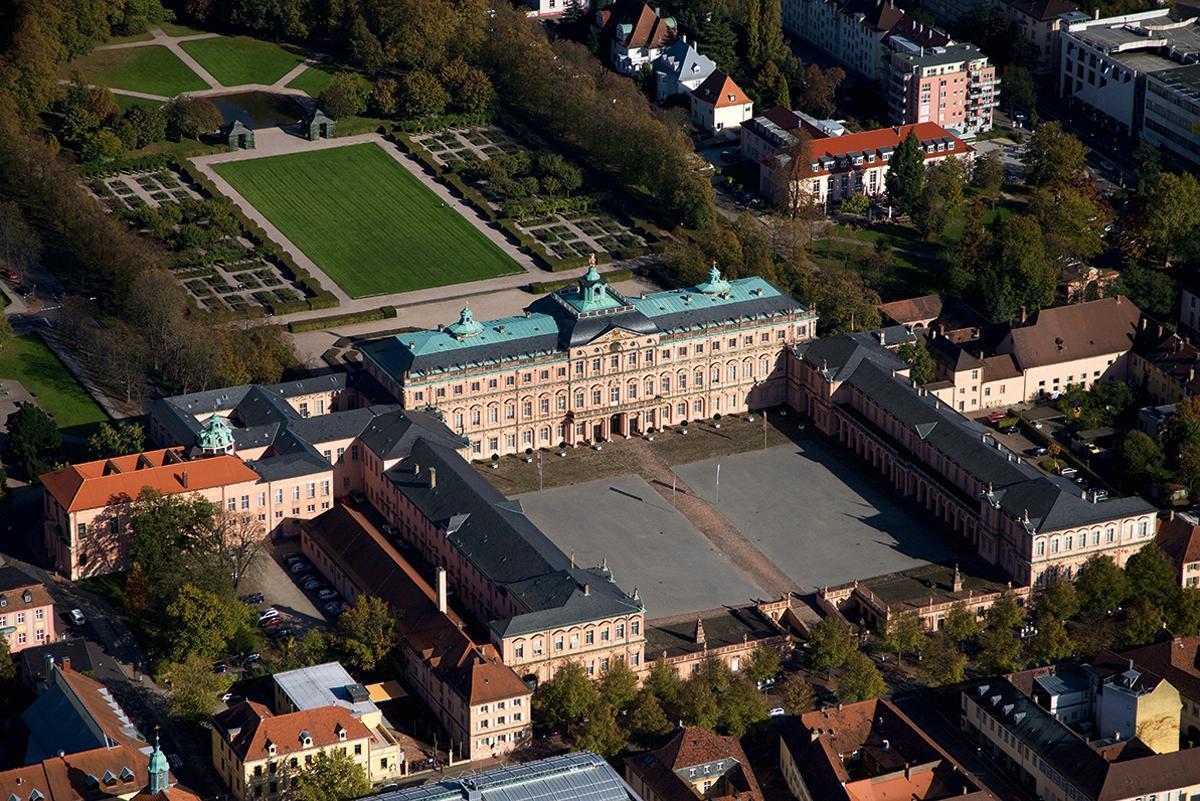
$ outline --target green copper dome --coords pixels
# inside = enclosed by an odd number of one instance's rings
[[[151,795],[156,795],[161,792],[166,792],[169,788],[169,764],[166,756],[160,747],[157,734],[156,733],[155,746],[150,756],[148,769],[150,780],[148,790]]]
[[[235,446],[232,432],[227,422],[214,411],[208,420],[204,428],[198,436],[197,443],[203,453],[231,453]]]
[[[463,338],[477,335],[483,332],[484,328],[480,323],[474,320],[473,313],[468,305],[463,308],[460,312],[460,317],[458,322],[447,326],[447,331],[454,336],[458,338]]]

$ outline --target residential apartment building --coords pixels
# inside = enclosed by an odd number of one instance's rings
[[[861,193],[877,199],[886,196],[886,177],[890,159],[896,148],[911,132],[918,138],[927,166],[947,158],[958,158],[968,162],[973,158],[974,149],[946,129],[930,122],[811,140],[807,149],[811,162],[807,165],[795,165],[792,154],[784,153],[767,158],[760,171],[760,192],[781,208],[794,208],[811,202],[824,211],[835,207],[843,200]]]
[[[510,667],[502,663],[494,646],[471,638],[467,616],[451,602],[446,569],[437,566],[430,581],[400,550],[383,529],[391,529],[366,502],[338,506],[302,527],[301,550],[347,600],[365,593],[382,598],[395,613],[406,683],[430,707],[449,737],[443,740],[452,761],[499,757],[526,743],[531,733],[531,690]],[[295,703],[280,696],[296,694],[289,689],[295,682],[285,674],[282,680],[277,676],[277,709],[291,709]],[[378,758],[372,755],[373,770]]]
[[[593,24],[595,32],[609,41],[609,62],[616,71],[624,75],[631,75],[656,61],[675,40],[677,35],[677,23],[673,18],[660,16],[656,9],[641,0],[623,0],[596,12]]]
[[[355,717],[348,708],[329,706],[275,715],[265,705],[252,701],[243,701],[213,716],[211,732],[213,766],[221,776],[233,797],[238,799],[272,801],[287,797],[296,776],[310,765],[319,753],[339,751],[349,756],[367,777],[370,755],[371,733],[363,722]]]
[[[480,801],[484,799],[502,798],[506,801],[570,801],[574,799],[586,799],[590,801],[641,801],[611,765],[599,756],[587,751],[578,751],[551,757],[489,769],[462,778],[447,778],[425,785],[390,790],[368,797],[362,801]]]
[[[1129,362],[1128,369],[1130,382],[1141,388],[1155,405],[1169,405],[1200,393],[1200,377],[1197,373],[1200,366],[1200,349],[1178,334],[1167,329],[1158,322],[1142,316],[1140,327],[1128,356]]]
[[[993,110],[999,103],[999,80],[987,57],[973,44],[950,44],[916,51],[906,49],[892,54],[887,89],[891,122],[902,125],[932,122],[961,136],[974,135],[992,130]]]
[[[1050,801],[1134,801],[1139,798],[1188,798],[1200,791],[1200,763],[1193,752],[1179,750],[1178,734],[1180,706],[1178,691],[1161,678],[1143,674],[1122,660],[1123,665],[1048,668],[975,682],[961,693],[961,727],[992,759],[1004,766],[1005,773],[1031,795]]]
[[[1079,6],[1069,0],[993,0],[992,9],[1008,18],[1013,22],[1017,34],[1034,48],[1036,59],[1033,70],[1038,75],[1053,73],[1059,66],[1059,33],[1064,22],[1064,15],[1071,15],[1079,10]]]
[[[655,82],[656,98],[660,103],[679,95],[688,95],[703,83],[717,68],[713,61],[699,52],[694,45],[688,41],[686,36],[681,36],[675,42],[665,49],[652,63]]]
[[[1072,578],[1093,556],[1108,555],[1120,566],[1155,535],[1155,508],[1136,496],[1098,503],[1069,481],[1048,477],[996,441],[985,427],[967,418],[908,378],[908,366],[884,347],[873,333],[832,337],[796,346],[789,361],[789,404],[812,418],[814,426],[855,452],[896,488],[964,539],[987,562],[998,566],[1021,585],[1039,586],[1056,577]]]
[[[853,72],[870,80],[886,82],[889,69],[890,55],[897,46],[925,48],[947,45],[952,41],[945,33],[919,22],[889,0],[782,0],[782,21],[784,30],[823,51]],[[902,45],[893,38],[904,40]]]
[[[875,699],[801,714],[798,724],[786,728],[780,740],[779,764],[790,794],[800,801],[861,801],[865,799],[907,799],[911,801],[939,801],[956,798],[972,801],[995,801],[995,796],[981,787],[975,777],[940,747],[889,700]]]
[[[479,323],[466,308],[458,321],[439,330],[402,334],[360,345],[367,371],[409,408],[438,407],[450,427],[468,439],[471,458],[510,454],[536,448],[599,444],[611,438],[639,435],[665,426],[780,404],[786,397],[781,353],[789,345],[815,336],[816,315],[759,277],[725,281],[715,270],[704,284],[627,298],[608,285],[594,268],[574,285],[538,299],[521,315]]]
[[[1156,537],[1156,542],[1177,568],[1180,587],[1193,588],[1200,587],[1200,522],[1194,514],[1172,511],[1167,512],[1167,517],[1159,519]]]
[[[1061,42],[1058,88],[1061,97],[1091,110],[1121,136],[1141,138],[1194,165],[1200,163],[1200,139],[1196,132],[1200,123],[1200,72],[1195,63],[1200,56],[1200,25],[1195,18],[1177,18],[1169,7],[1101,19],[1089,18],[1081,13],[1067,14],[1060,32]]]
[[[1183,746],[1189,750],[1200,746],[1200,636],[1168,636],[1165,632],[1156,642],[1115,655],[1114,659],[1127,660],[1137,671],[1159,677],[1170,683],[1180,693],[1181,710],[1178,726]]]
[[[753,117],[753,102],[728,74],[717,68],[690,94],[691,117],[694,124],[706,133],[711,134],[736,130],[745,121]]]
[[[16,654],[26,649],[52,643],[56,638],[56,619],[54,602],[44,585],[14,566],[2,566],[0,570],[0,636],[4,636],[7,641],[9,653]]]
[[[628,757],[624,760],[625,777],[630,786],[643,801],[679,801],[686,798],[709,799],[727,799],[739,801],[763,801],[764,797],[752,767],[738,739],[734,737],[718,735],[704,728],[679,726],[660,748]]]

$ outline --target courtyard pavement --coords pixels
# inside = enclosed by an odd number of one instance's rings
[[[648,618],[666,617],[728,604],[744,604],[769,595],[742,572],[656,490],[639,477],[630,475],[558,488],[517,496],[530,519],[566,554],[574,552],[578,565],[593,566],[606,559],[616,581],[626,593],[637,589],[645,602]]]
[[[860,472],[863,468],[814,439],[805,439],[800,443],[702,461],[677,467],[676,472],[699,495],[714,506],[742,535],[804,590],[846,583],[857,578],[881,575],[954,558],[936,529],[919,521],[884,488]],[[717,463],[721,465],[718,499]]]

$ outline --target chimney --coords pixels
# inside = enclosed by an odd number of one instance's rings
[[[1027,319],[1027,308],[1023,305],[1020,310],[1020,316],[1019,320],[1021,324],[1025,323]]]
[[[180,482],[183,488],[189,488],[189,480],[188,473],[186,470],[182,470],[180,477]]]
[[[436,468],[430,466],[429,471],[429,485],[431,489],[436,488],[437,476]]]
[[[437,608],[440,613],[446,613],[447,609],[447,578],[446,570],[443,566],[438,566],[435,571],[436,581],[436,598]]]
[[[1099,20],[1100,18],[1100,10],[1101,9],[1097,8],[1093,11],[1093,19],[1095,20]]]
[[[71,658],[66,656],[61,659],[61,670],[64,672],[69,672],[71,669]]]
[[[904,769],[904,775],[906,781],[911,780],[911,767],[910,763],[906,762]]]
[[[706,638],[701,617],[697,619],[694,637],[694,642],[697,644],[705,644]]]
[[[590,596],[590,584],[586,582],[582,586],[583,592],[585,597]]]

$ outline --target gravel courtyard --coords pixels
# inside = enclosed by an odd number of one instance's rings
[[[724,604],[743,604],[768,595],[752,582],[641,477],[627,475],[516,496],[529,516],[566,554],[574,551],[579,565],[594,565],[606,558],[617,582],[627,593],[638,587],[650,619],[715,608]]]
[[[753,544],[806,591],[954,558],[936,528],[924,523],[897,502],[852,455],[829,449],[824,443],[808,437],[799,443],[701,461],[676,468],[678,475],[715,508]],[[720,462],[719,500],[717,496],[716,468]]]

